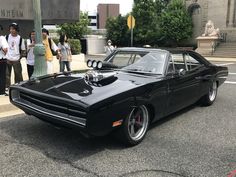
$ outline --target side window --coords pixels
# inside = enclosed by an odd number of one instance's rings
[[[185,56],[186,63],[188,70],[194,70],[196,68],[200,67],[202,64],[197,60],[191,56],[187,54]]]
[[[170,73],[174,73],[175,71],[175,69],[173,59],[171,55],[168,60],[168,63],[167,74]]]
[[[188,70],[187,66],[186,68],[186,63],[184,55],[182,53],[180,54],[172,54],[172,56],[174,64],[175,70],[177,71],[181,69]]]

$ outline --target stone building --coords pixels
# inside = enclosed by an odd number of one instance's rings
[[[27,37],[30,31],[34,28],[33,15],[33,7],[32,0],[0,0],[0,23],[3,27],[4,30],[3,33],[8,33],[8,27],[10,23],[15,22],[19,24],[20,28],[20,32],[23,37]],[[80,6],[80,0],[41,0],[42,19],[42,23],[43,25],[50,24],[60,24],[66,22],[71,22],[79,20]]]
[[[119,16],[120,12],[120,5],[118,4],[98,4],[97,8],[98,18],[98,26],[97,24],[98,29],[105,29],[106,21],[109,17],[115,17]]]
[[[221,33],[227,34],[226,38],[226,42],[236,42],[236,22],[235,18],[236,14],[235,15],[236,9],[236,1],[234,0],[185,0],[186,4],[188,10],[192,16],[194,29],[193,34],[193,38],[195,38],[200,35],[203,34],[205,25],[208,20],[212,20],[214,23],[215,28],[219,28]]]

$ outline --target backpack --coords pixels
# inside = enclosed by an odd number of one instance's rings
[[[58,53],[56,52],[52,49],[52,39],[48,37],[48,41],[50,48],[51,51],[53,55],[56,55]]]

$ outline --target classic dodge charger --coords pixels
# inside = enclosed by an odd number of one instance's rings
[[[228,75],[228,68],[212,64],[203,57],[194,51],[182,50],[166,50],[146,48],[119,48],[102,61],[88,60],[87,64],[91,69],[84,73],[78,71],[58,73],[33,78],[11,86],[9,91],[11,103],[23,110],[27,114],[32,115],[44,121],[60,126],[75,128],[88,135],[97,136],[102,136],[112,132],[125,143],[129,145],[135,145],[141,142],[144,138],[151,123],[188,106],[198,101],[207,106],[213,104],[217,95],[217,89],[226,79]]]

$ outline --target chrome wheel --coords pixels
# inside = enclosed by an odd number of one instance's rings
[[[137,107],[132,110],[128,118],[128,127],[127,125],[128,130],[128,134],[130,138],[134,141],[138,141],[143,138],[147,131],[148,126],[149,122],[149,117],[147,108],[143,105],[138,107]]]
[[[213,82],[212,85],[209,90],[209,99],[212,103],[215,99],[217,94],[217,83],[215,82]]]
[[[217,95],[217,91],[218,87],[217,86],[217,82],[215,81],[214,80],[211,84],[210,89],[209,87],[208,93],[201,98],[201,101],[204,106],[209,106],[213,104],[216,99]]]

